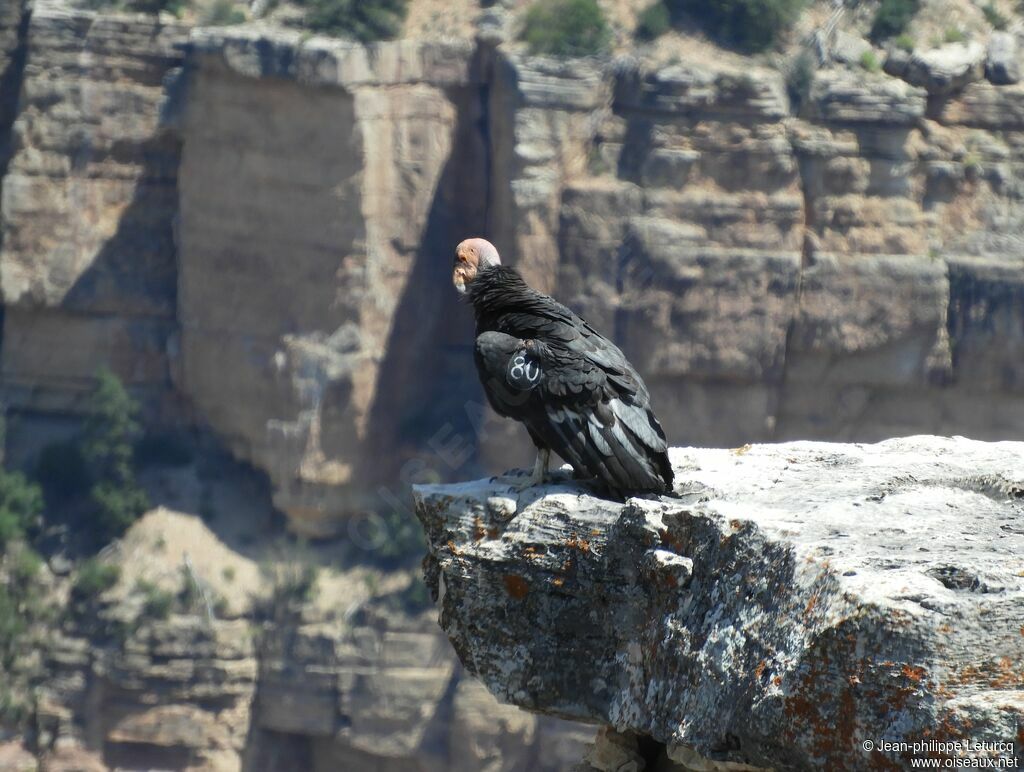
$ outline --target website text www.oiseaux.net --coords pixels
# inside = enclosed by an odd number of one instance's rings
[[[1020,759],[1014,752],[1014,744],[1010,742],[988,741],[946,741],[932,740],[911,742],[881,740],[865,740],[861,745],[865,752],[878,752],[891,756],[901,756],[909,761],[910,769],[1020,769]]]

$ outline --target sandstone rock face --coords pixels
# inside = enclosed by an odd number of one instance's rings
[[[24,33],[27,57],[12,140],[13,154],[3,183],[0,216],[4,247],[0,257],[0,287],[7,316],[3,327],[7,341],[0,364],[8,404],[19,409],[70,410],[91,384],[97,367],[105,363],[152,402],[167,398],[170,388],[167,348],[174,330],[176,274],[172,222],[177,210],[178,139],[161,124],[161,111],[167,103],[183,57],[173,46],[185,39],[188,29],[176,24],[156,25],[151,17],[103,17],[39,3]]]
[[[1012,33],[1004,32],[996,32],[991,37],[986,54],[985,73],[988,80],[995,85],[1009,85],[1017,83],[1021,78],[1021,57],[1018,40]]]
[[[901,81],[881,77],[867,78],[861,73],[846,70],[822,71],[815,77],[810,95],[811,115],[820,120],[841,123],[872,123],[884,125],[911,125],[924,115],[926,94],[922,89],[912,87]]]
[[[954,43],[937,48],[913,53],[902,77],[911,83],[925,88],[929,94],[946,95],[961,89],[968,84],[981,79],[983,75],[986,55],[985,48],[980,43],[972,41],[968,43]]]
[[[310,536],[351,535],[354,514],[397,509],[408,482],[505,469],[529,458],[521,428],[488,420],[471,361],[471,321],[447,283],[452,244],[473,232],[489,236],[538,288],[552,291],[620,343],[644,374],[670,439],[696,445],[723,445],[801,437],[862,440],[926,431],[1003,440],[1024,432],[1024,207],[1024,88],[993,73],[981,83],[976,62],[926,71],[919,86],[901,79],[850,68],[820,68],[799,100],[792,102],[782,73],[733,57],[685,57],[662,65],[630,57],[565,61],[526,56],[515,43],[512,4],[488,9],[479,41],[403,41],[361,46],[264,26],[191,30],[168,19],[73,12],[57,0],[0,3],[0,154],[0,290],[3,300],[2,397],[11,410],[75,415],[101,363],[112,367],[145,402],[147,415],[211,428],[235,453],[265,473],[291,529]],[[282,689],[309,664],[309,713],[266,707],[269,758],[294,748],[324,766],[370,764],[373,743],[405,760],[444,737],[471,768],[520,763],[519,744],[547,759],[563,741],[514,711],[492,721],[477,690],[447,662],[369,684],[340,632],[328,649],[353,668],[321,680],[317,658],[266,681]],[[116,726],[104,726],[96,742],[213,759],[237,757],[239,738],[212,728],[222,717],[186,696],[142,709],[140,687]],[[417,728],[406,739],[387,727],[378,698]],[[87,765],[57,743],[50,767]],[[182,750],[181,738],[204,725],[212,738]],[[409,652],[425,648],[417,628],[403,631]],[[343,698],[368,719],[346,727]],[[432,704],[454,723],[423,717]],[[339,747],[325,738],[328,731],[347,734]],[[356,686],[323,686],[336,676]],[[404,678],[423,702],[411,703]],[[312,734],[290,731],[308,720]]]
[[[353,625],[321,622],[292,625],[266,625],[253,636],[250,622],[177,615],[164,622],[148,623],[128,638],[123,647],[98,648],[87,639],[60,635],[46,655],[50,676],[41,691],[39,748],[42,756],[88,754],[87,748],[100,749],[92,755],[94,769],[134,768],[236,770],[304,769],[309,772],[369,768],[476,771],[525,769],[552,770],[565,769],[579,756],[590,733],[563,721],[526,714],[515,707],[498,704],[482,686],[468,679],[457,665],[442,634],[428,618],[404,626],[395,618]]]
[[[428,575],[440,598],[440,619],[465,667],[501,699],[535,711],[605,724],[655,739],[677,762],[705,758],[782,769],[869,769],[907,766],[909,754],[870,749],[866,741],[964,740],[1002,744],[970,755],[1020,761],[1024,726],[1024,639],[1019,628],[1024,615],[1024,445],[917,436],[867,446],[803,442],[722,450],[672,449],[677,495],[616,503],[598,498],[569,481],[514,494],[502,480],[416,488],[417,512],[429,536]],[[623,764],[629,761],[629,745],[619,743]]]
[[[57,636],[46,653],[48,678],[40,693],[38,746],[43,755],[65,753],[71,749],[97,749],[96,768],[152,766],[177,769],[190,764],[202,769],[236,770],[246,741],[257,672],[252,641],[245,620],[207,622],[199,617],[176,616],[167,621],[145,625],[125,642],[123,650],[100,648],[87,639],[65,634]]]
[[[298,532],[323,536],[338,528],[342,513],[383,506],[365,498],[382,481],[395,479],[398,467],[383,456],[402,442],[397,428],[411,417],[396,401],[413,375],[436,366],[446,296],[448,259],[433,252],[435,246],[455,241],[454,219],[466,225],[479,219],[483,181],[474,155],[483,147],[470,122],[475,110],[467,70],[469,47],[400,42],[381,46],[379,56],[369,57],[365,47],[334,42],[295,49],[282,42],[279,55],[268,54],[260,39],[200,37],[195,41],[183,133],[178,314],[181,326],[181,389],[236,453],[268,471],[276,489],[275,502]]]
[[[450,246],[468,233],[484,232],[538,288],[552,291],[617,340],[645,374],[670,437],[701,445],[802,437],[869,439],[924,430],[996,438],[1016,436],[1024,425],[1019,399],[1021,332],[1005,299],[1018,295],[1024,226],[1019,187],[1024,106],[1019,85],[979,83],[934,95],[901,79],[845,68],[819,69],[795,112],[780,72],[726,62],[684,60],[659,67],[637,59],[563,61],[534,57],[497,43],[400,41],[367,47],[282,31],[240,28],[195,31],[183,50],[181,26],[162,25],[150,54],[151,19],[87,15],[43,3],[16,37],[27,54],[14,155],[4,182],[1,275],[5,296],[4,394],[14,408],[74,411],[98,364],[111,364],[150,404],[186,403],[191,421],[213,428],[239,456],[265,471],[292,529],[314,537],[339,533],[354,512],[391,508],[400,495],[393,481],[520,465],[529,454],[525,434],[506,422],[479,436],[481,401],[470,357],[472,322],[447,285]],[[974,317],[954,317],[958,303],[969,303]]]

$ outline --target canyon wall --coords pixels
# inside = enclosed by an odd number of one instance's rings
[[[386,618],[371,611],[353,619],[317,619],[256,627],[244,619],[205,620],[201,615],[177,615],[144,624],[118,645],[98,645],[94,638],[65,634],[56,635],[46,654],[47,684],[40,690],[34,742],[45,769],[177,769],[321,772],[343,769],[365,769],[469,772],[527,769],[553,772],[571,767],[592,730],[501,705],[457,663],[431,612],[407,619],[396,613]],[[0,770],[5,767],[0,738]]]
[[[3,319],[0,389],[10,420],[76,419],[99,366],[112,368],[143,403],[148,424],[200,428],[267,477],[274,504],[296,534],[351,539],[353,517],[370,512],[404,515],[408,484],[494,473],[531,460],[524,432],[488,414],[472,364],[472,319],[448,283],[453,244],[467,235],[487,234],[536,287],[553,292],[618,341],[646,379],[673,444],[732,446],[796,438],[866,440],[922,432],[1005,440],[1024,433],[1024,86],[984,81],[979,51],[951,84],[919,62],[887,62],[888,75],[849,66],[825,44],[802,91],[764,62],[694,55],[658,65],[642,57],[564,61],[529,56],[499,35],[448,41],[407,40],[363,46],[255,25],[201,30],[167,19],[75,11],[54,0],[0,8],[0,271]],[[53,650],[52,672],[68,669],[48,714],[53,738],[72,736],[113,762],[189,758],[236,768],[248,753],[297,753],[325,768],[356,758],[389,768],[462,755],[493,770],[569,756],[573,734],[501,707],[468,680],[423,624],[396,612],[394,624],[329,630],[306,623],[290,633],[288,656],[213,644],[212,666],[182,648],[191,621],[183,618],[112,654],[93,657],[84,638]],[[376,726],[353,721],[388,704]],[[15,430],[7,445],[40,441]],[[154,727],[177,721],[181,734],[162,734]]]
[[[377,486],[395,479],[416,438],[405,427],[422,418],[444,376],[437,353],[453,333],[444,245],[457,242],[460,232],[484,228],[485,150],[479,127],[482,109],[469,44],[396,43],[371,52],[359,45],[335,42],[301,45],[296,38],[270,42],[260,36],[228,38],[199,37],[192,43],[180,184],[179,316],[181,335],[181,387],[199,414],[241,456],[268,472],[275,486],[275,502],[303,534],[329,535],[343,512],[385,506],[372,495]]]
[[[782,73],[760,66],[684,61],[658,66],[637,58],[567,61],[528,57],[507,44],[407,40],[368,47],[263,28],[194,31],[141,18],[97,16],[40,3],[27,25],[5,21],[6,50],[27,52],[3,195],[3,391],[12,410],[75,412],[98,364],[110,364],[161,417],[210,427],[234,452],[271,476],[276,503],[296,531],[319,537],[339,532],[352,512],[388,508],[394,483],[526,463],[525,437],[514,427],[491,422],[480,440],[480,395],[471,366],[471,322],[446,282],[451,245],[468,233],[487,233],[534,284],[555,293],[613,336],[646,376],[669,436],[697,446],[804,437],[865,440],[920,431],[994,438],[1018,436],[1024,424],[1022,188],[1024,86],[986,83],[975,66],[954,88],[846,67],[825,51],[803,94],[792,94]]]
[[[0,369],[5,403],[14,411],[73,412],[91,388],[97,367],[107,364],[157,413],[168,413],[172,402],[170,375],[172,342],[176,332],[176,255],[172,225],[178,209],[176,185],[181,138],[162,124],[163,110],[173,95],[184,57],[174,46],[187,39],[188,29],[178,24],[157,25],[142,18],[101,17],[40,6],[26,26],[26,47],[17,114],[11,133],[11,157],[3,181],[0,283],[4,305],[4,334]]]

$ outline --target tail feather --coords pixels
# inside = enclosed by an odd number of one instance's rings
[[[624,404],[614,399],[608,409],[588,410],[585,414],[565,407],[551,409],[547,415],[553,448],[576,468],[601,479],[613,490],[620,493],[654,491],[663,491],[671,487],[671,471],[667,457],[665,440],[650,422],[647,411],[637,406]]]

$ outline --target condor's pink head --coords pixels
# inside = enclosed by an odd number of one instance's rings
[[[477,237],[464,240],[457,246],[456,250],[452,281],[458,293],[465,293],[469,285],[476,277],[479,271],[488,267],[501,264],[499,253],[493,244],[482,238]]]

